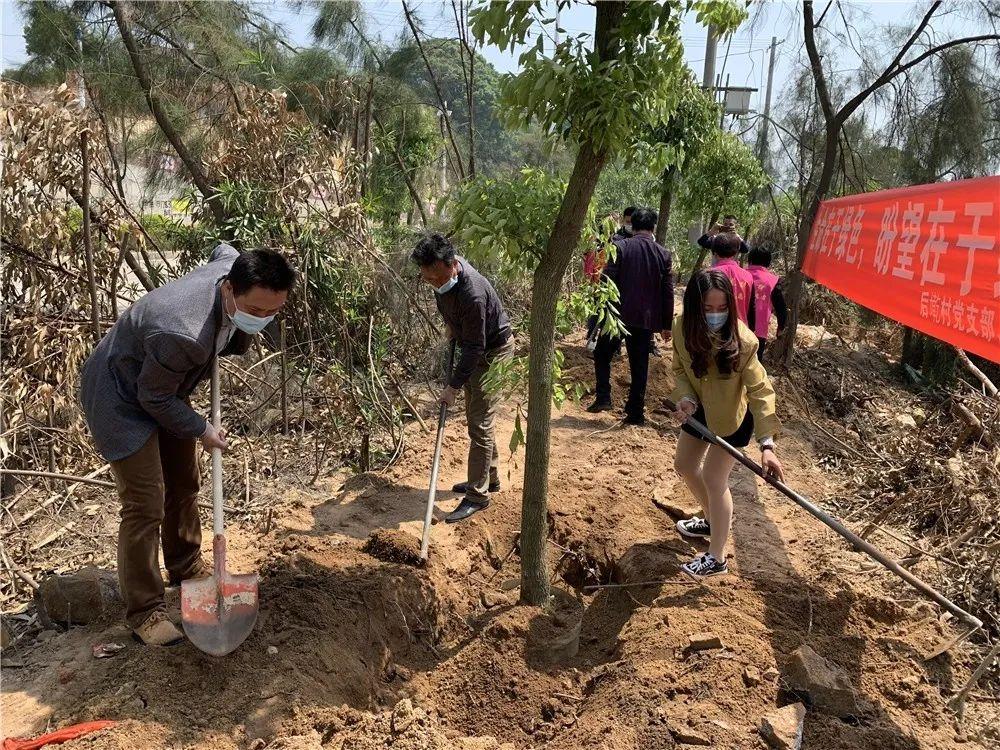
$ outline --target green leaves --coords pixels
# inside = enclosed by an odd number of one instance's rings
[[[733,134],[717,130],[706,142],[694,160],[688,165],[683,173],[682,191],[680,196],[682,208],[693,213],[706,215],[730,213],[735,214],[745,224],[750,223],[753,214],[758,208],[755,199],[759,190],[767,184],[768,178],[750,148]]]
[[[627,151],[628,161],[644,169],[650,177],[658,178],[667,167],[674,166],[682,173],[686,162],[695,157],[718,129],[720,107],[698,85],[692,74],[688,74],[679,104],[667,120],[661,122],[639,134],[635,146]]]
[[[718,34],[724,36],[733,31],[748,17],[746,8],[749,3],[742,4],[729,0],[697,0],[691,5],[696,14],[696,20],[703,25],[714,25]]]
[[[523,279],[532,272],[543,252],[566,186],[565,181],[539,169],[525,169],[513,175],[500,178],[479,177],[460,186],[452,204],[454,231],[460,238],[464,252],[474,264],[495,268],[504,278]]]
[[[660,3],[628,2],[613,34],[619,39],[614,60],[601,60],[594,51],[590,34],[564,38],[548,58],[543,56],[542,36],[520,56],[521,73],[503,77],[501,98],[507,109],[506,124],[511,127],[524,127],[533,122],[574,144],[589,140],[596,152],[605,149],[615,152],[632,143],[635,133],[665,124],[678,106],[688,78],[679,32],[684,12],[694,10],[700,23],[714,23],[723,34],[732,30],[746,17],[745,7],[731,0],[702,0],[698,2],[671,0]],[[554,21],[550,8],[539,2],[494,2],[483,5],[473,12],[473,30],[480,42],[488,41],[505,50],[526,43],[536,13],[544,24]],[[660,163],[678,156],[662,153]]]

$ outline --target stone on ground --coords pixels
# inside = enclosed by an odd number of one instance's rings
[[[41,582],[39,592],[42,604],[49,618],[54,621],[69,624],[88,624],[117,610],[121,603],[117,579],[114,573],[92,567],[87,567],[71,574],[49,576]]]
[[[671,732],[676,742],[683,745],[700,746],[708,747],[712,744],[710,739],[706,736],[686,726],[676,726],[671,728]]]
[[[766,743],[774,750],[800,750],[802,746],[803,734],[803,727],[806,710],[802,703],[796,703],[777,710],[763,717],[759,731]]]
[[[722,649],[724,645],[720,637],[714,633],[708,632],[703,632],[690,635],[686,651],[690,653],[707,650]]]
[[[794,652],[785,676],[789,686],[794,692],[805,698],[808,703],[824,713],[841,718],[858,714],[859,710],[856,694],[846,674],[838,667],[831,664],[807,645],[803,645]]]

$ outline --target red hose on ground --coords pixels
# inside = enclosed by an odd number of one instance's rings
[[[17,739],[7,738],[3,740],[2,750],[38,750],[49,745],[61,744],[93,732],[108,728],[116,724],[116,721],[92,721],[69,726],[33,739]]]

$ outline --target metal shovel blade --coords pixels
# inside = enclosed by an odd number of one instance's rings
[[[182,583],[181,608],[183,629],[189,640],[201,651],[216,656],[224,656],[235,650],[251,633],[255,625],[258,613],[258,594],[259,576],[255,574],[231,575],[227,573],[225,565],[225,537],[217,534],[213,539],[215,571],[213,577],[197,580],[187,580]]]

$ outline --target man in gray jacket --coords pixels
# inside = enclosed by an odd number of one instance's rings
[[[423,237],[410,256],[419,267],[422,279],[434,288],[437,306],[448,327],[449,336],[459,347],[460,353],[440,400],[449,406],[453,405],[460,389],[465,393],[467,426],[470,442],[466,482],[455,485],[452,490],[466,494],[458,507],[444,518],[447,523],[462,521],[489,505],[488,493],[500,491],[498,468],[499,456],[493,427],[500,398],[484,389],[483,380],[492,362],[512,358],[514,349],[510,321],[493,286],[465,259],[457,255],[454,247],[446,237],[436,233]]]
[[[201,531],[197,500],[200,478],[197,441],[207,450],[227,447],[224,431],[216,431],[209,420],[193,410],[188,399],[198,383],[210,376],[214,356],[246,353],[254,334],[259,333],[282,307],[295,280],[294,271],[279,253],[257,249],[240,254],[229,245],[220,244],[212,253],[208,263],[142,297],[123,314],[94,350],[81,371],[81,402],[98,450],[110,464],[122,505],[118,542],[118,571],[128,624],[141,641],[150,645],[172,645],[183,637],[165,613],[164,586],[158,563],[160,543],[171,584],[212,574],[200,555]]]

